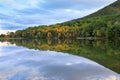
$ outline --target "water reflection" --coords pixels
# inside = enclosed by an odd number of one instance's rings
[[[72,55],[66,53],[51,51],[47,50],[49,51],[36,50],[32,49],[31,50],[23,47],[19,47],[14,45],[10,45],[8,46],[4,46],[0,47],[1,48],[2,48],[0,53],[4,55],[0,56],[0,80],[117,80],[117,78],[120,79],[119,78],[118,74],[96,63],[92,61],[85,58]]]
[[[8,41],[12,44],[16,44],[18,46],[22,46],[26,47],[30,49],[47,50],[62,52],[70,53],[71,54],[85,57],[90,59],[110,69],[118,73],[120,73],[120,48],[119,44],[120,46],[120,41],[118,40],[114,41],[102,40],[66,40],[68,39],[64,40],[53,40],[49,39],[47,40],[10,40]]]

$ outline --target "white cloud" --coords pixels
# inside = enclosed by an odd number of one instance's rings
[[[44,0],[29,0],[27,1],[31,7],[40,7],[38,6],[41,2],[41,4],[45,2]]]
[[[26,7],[27,6],[19,3],[18,3],[14,0],[2,0],[1,3],[4,7],[12,8],[17,9],[22,9]]]
[[[71,66],[73,64],[69,62],[64,65],[68,66]]]
[[[43,0],[39,1],[41,0],[1,0],[0,3],[1,4],[5,7],[19,10],[27,8],[30,8],[34,7],[34,8],[39,6],[37,5],[41,2],[43,2]]]

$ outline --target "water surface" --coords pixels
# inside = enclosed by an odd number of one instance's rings
[[[46,40],[38,39],[35,39],[31,40],[9,40],[9,43],[14,44],[16,44],[18,46],[23,46],[30,49],[41,50],[45,50],[56,51],[60,52],[67,53],[74,55],[81,56],[87,58],[96,62],[111,70],[120,74],[120,40],[75,40],[71,39],[59,40],[61,39],[55,40],[48,39]]]
[[[0,49],[0,80],[118,80],[120,79],[117,73],[107,68],[106,68],[99,64],[93,61],[83,57],[79,56],[77,56],[66,53],[59,52],[46,50],[45,51],[41,50],[30,49],[20,46],[16,46],[15,44],[11,45],[10,43],[3,42],[0,47],[1,51]]]

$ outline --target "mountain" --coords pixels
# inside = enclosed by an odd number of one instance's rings
[[[60,25],[73,27],[78,26],[79,28],[78,27],[79,31],[78,33],[79,35],[77,36],[85,36],[87,37],[92,36],[111,38],[118,37],[116,38],[120,37],[120,0],[119,0],[115,2],[94,13],[89,15],[82,18],[75,19],[67,22],[61,23]]]
[[[65,23],[69,24],[69,22],[77,22],[82,20],[83,19],[96,17],[107,16],[111,15],[120,14],[120,0],[117,0],[117,1],[109,5],[98,11],[94,13],[89,15],[82,18],[75,19],[71,21],[65,22]]]
[[[90,15],[88,17],[100,16],[109,15],[117,13],[120,13],[120,0],[117,1],[110,5],[98,11],[97,12]]]
[[[119,38],[120,40],[120,0],[119,0],[115,2],[106,7],[105,7],[102,9],[98,11],[83,18],[80,18],[76,19],[66,22],[52,25],[46,26],[47,25],[42,25],[35,27],[30,27],[24,30],[19,30],[15,32],[15,37],[12,33],[12,37],[29,38],[76,38],[80,37],[78,38],[89,37],[95,37],[95,38],[97,37],[110,39],[113,38],[111,39]]]

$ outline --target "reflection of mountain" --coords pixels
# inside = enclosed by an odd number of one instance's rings
[[[80,41],[76,40],[53,40],[50,39],[46,40],[15,40],[17,41],[13,40],[10,40],[10,42],[14,44],[14,43],[19,46],[23,46],[28,48],[31,49],[48,50],[57,51],[71,53],[71,54],[85,57],[95,61],[100,64],[117,72],[120,73],[120,56],[119,58],[120,52],[120,42],[118,41],[104,41],[98,40],[94,41],[90,40],[78,40]]]

